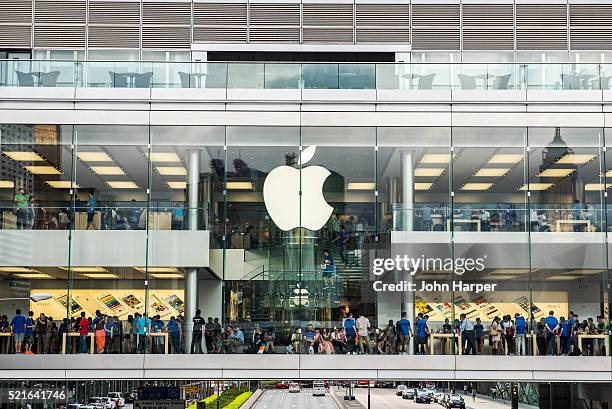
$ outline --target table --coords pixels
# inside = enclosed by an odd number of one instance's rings
[[[202,88],[202,78],[206,77],[207,75],[207,73],[191,73],[191,74],[196,80],[197,89],[198,88]]]
[[[578,345],[581,350],[582,350],[583,342],[585,339],[604,339],[605,345],[606,353],[609,354],[609,336],[605,334],[590,335],[588,334],[578,334]]]
[[[525,335],[527,339],[531,338],[532,340],[532,348],[533,356],[537,356],[539,355],[537,343],[537,338],[536,334],[528,333],[530,334],[525,334]],[[555,337],[555,338],[557,353],[558,355],[560,352],[560,337]]]
[[[74,212],[75,219],[74,230],[85,230],[87,226],[87,212]],[[92,229],[97,230],[101,230],[101,213],[97,211],[94,214],[93,224]]]
[[[451,342],[446,342],[450,350],[451,343],[456,338],[458,342],[458,354],[461,355],[463,354],[463,350],[462,339],[461,334],[452,334],[434,333],[430,333],[430,354],[434,356],[434,350],[435,338],[447,338],[451,339]]]
[[[400,77],[404,79],[408,79],[409,81],[409,89],[413,89],[414,87],[413,79],[418,79],[422,76],[419,74],[402,74]]]
[[[585,224],[586,226],[586,230],[588,233],[591,229],[591,224],[590,220],[585,220],[579,219],[581,220],[571,219],[557,219],[556,222],[556,232],[560,232],[561,230],[561,224]]]
[[[69,333],[64,333],[62,337],[62,354],[66,354],[66,341],[68,336],[73,337],[80,337],[80,333],[76,332],[67,332]],[[94,354],[95,352],[95,333],[91,332],[86,335],[90,337],[90,354]]]
[[[6,229],[15,230],[17,227],[17,218],[15,214],[11,211],[3,211],[2,218],[3,216],[3,222],[2,229],[8,230]]]
[[[481,230],[481,223],[480,219],[460,219],[454,218],[453,221],[454,224],[463,223],[475,223],[477,228],[477,231],[480,232]],[[450,230],[451,221],[449,218],[447,221],[447,230]]]
[[[160,332],[162,333],[149,333],[148,336],[152,338],[153,337],[164,337],[164,354],[168,354],[169,345],[168,342],[168,333]],[[153,341],[153,339],[150,340],[152,341],[151,344]]]

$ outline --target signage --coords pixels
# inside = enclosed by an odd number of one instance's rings
[[[166,400],[179,400],[181,396],[180,393],[180,387],[139,387],[138,392],[137,399],[145,401]]]
[[[134,400],[134,409],[185,409],[185,400]]]
[[[198,388],[197,386],[193,385],[187,385],[189,386],[185,386],[184,389],[186,393],[197,393],[199,389]]]

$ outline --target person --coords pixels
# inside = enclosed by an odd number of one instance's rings
[[[515,315],[515,348],[516,354],[522,356],[526,355],[526,343],[527,323],[525,318],[521,314],[517,313]]]
[[[201,316],[201,310],[197,308],[196,314],[193,319],[193,327],[192,340],[190,349],[192,354],[196,353],[201,354],[203,353],[202,346],[202,330],[205,323],[204,319]]]
[[[67,230],[69,225],[69,223],[68,210],[66,209],[61,208],[58,213],[58,217],[59,229],[63,230]]]
[[[302,339],[301,328],[297,327],[293,333],[292,333],[290,342],[292,348],[292,352],[296,354],[300,354],[301,352]]]
[[[569,336],[568,323],[564,316],[560,317],[559,327],[560,347],[560,351],[561,355],[568,355],[570,342],[569,341]]]
[[[227,325],[225,332],[225,339],[223,340],[224,350],[225,353],[236,353],[235,348],[236,346],[244,344],[244,336],[241,331],[238,334],[231,325]]]
[[[265,351],[263,352],[270,351],[275,354],[275,348],[274,344],[275,340],[276,337],[272,328],[268,328],[265,335],[264,336],[265,347]]]
[[[347,230],[346,226],[344,224],[340,226],[340,234],[332,241],[334,242],[338,241],[338,245],[340,252],[340,257],[342,262],[344,263],[347,261],[346,257],[346,253],[348,249],[348,245],[350,237],[350,233]]]
[[[86,317],[85,311],[82,311],[80,315],[81,317],[79,321],[79,353],[88,353],[87,341],[87,337],[89,332],[89,321]]]
[[[306,327],[303,333],[303,338],[304,347],[305,351],[308,351],[308,354],[314,354],[315,352],[314,346],[315,342],[315,337],[316,333],[312,324],[309,323]]]
[[[475,337],[476,341],[477,352],[478,354],[482,354],[482,349],[484,342],[484,326],[481,321],[481,320],[478,316],[476,319],[476,324],[474,324]]]
[[[47,323],[47,319],[44,313],[41,312],[39,316],[36,320],[36,352],[39,354],[46,354],[46,343]]]
[[[340,226],[341,224],[340,219],[338,214],[334,214],[329,223],[330,224],[329,228],[329,232],[331,233],[330,239],[330,243],[334,243],[336,241],[335,239],[339,236],[340,232]]]
[[[320,353],[329,354],[334,354],[334,347],[332,343],[332,337],[330,332],[327,328],[323,328],[321,331],[321,341],[319,345],[319,351]]]
[[[415,322],[416,346],[417,350],[416,355],[423,355],[426,353],[427,337],[428,330],[425,316],[421,313],[419,313]]]
[[[568,318],[566,322],[567,333],[569,344],[567,350],[568,355],[579,348],[578,347],[576,336],[575,326],[576,322],[575,319],[575,315],[573,311],[569,311]]]
[[[432,227],[432,210],[429,206],[429,205],[425,203],[421,209],[420,214],[421,212],[421,216],[422,230],[425,231],[431,231]]]
[[[362,314],[360,314],[356,321],[355,326],[357,330],[357,341],[359,348],[360,354],[365,354],[367,347],[367,352],[369,353],[373,352],[369,350],[369,335],[368,337],[370,327],[371,327],[369,319]]]
[[[111,347],[111,353],[123,353],[122,342],[124,337],[123,330],[123,324],[116,314],[113,318],[113,324],[111,332],[112,336]]]
[[[86,230],[89,230],[90,226],[95,230],[97,229],[94,222],[94,217],[95,217],[97,201],[94,195],[94,191],[92,190],[93,191],[89,191],[87,205],[87,221]]]
[[[410,338],[412,334],[411,325],[410,321],[407,318],[407,313],[402,311],[401,315],[401,319],[396,322],[397,330],[399,337],[400,342],[399,349],[399,354],[403,355],[407,355],[407,350],[409,343]]]
[[[138,339],[139,343],[138,347],[139,353],[143,353],[143,354],[147,352],[148,336],[150,332],[151,328],[151,320],[146,315],[138,314]]]
[[[335,327],[331,335],[332,341],[333,347],[334,345],[334,350],[336,354],[346,354],[346,345],[347,341],[345,333],[339,328]]]
[[[15,354],[21,354],[22,349],[22,345],[24,341],[26,332],[26,324],[27,320],[21,313],[21,309],[16,309],[15,315],[11,321],[10,325],[13,336],[15,347]]]
[[[8,322],[8,318],[6,315],[2,315],[0,318],[0,333],[4,334],[6,333],[10,334],[10,328],[11,330],[10,323]],[[8,353],[8,350],[9,342],[6,336],[0,336],[0,354],[4,354]]]
[[[347,353],[351,354],[355,354],[356,330],[355,324],[355,320],[353,317],[353,313],[349,312],[348,316],[343,322],[343,326],[344,330],[347,340]]]
[[[172,214],[172,222],[171,229],[174,230],[182,230],[183,226],[184,216],[184,210],[183,206],[179,203],[175,203]]]
[[[573,220],[581,220],[583,211],[582,206],[580,200],[575,200],[573,205],[572,208],[572,216]],[[576,232],[580,232],[582,229],[583,224],[581,223],[573,223],[573,231]]]
[[[32,348],[34,344],[34,334],[35,322],[34,315],[33,311],[29,311],[28,316],[26,320],[25,345],[26,349],[26,353],[32,353]]]
[[[67,334],[70,330],[70,324],[68,318],[63,318],[58,330],[58,338],[60,341],[64,339],[63,338],[64,334]],[[70,339],[67,335],[66,340],[66,353],[70,353],[71,351],[69,340]],[[58,347],[58,352],[62,352],[60,351]]]
[[[491,345],[492,355],[496,355],[499,354],[501,337],[501,328],[499,323],[501,318],[495,316],[490,327]]]
[[[176,320],[175,316],[171,316],[166,325],[166,330],[168,334],[171,347],[172,348],[171,353],[176,354],[180,354],[180,328],[178,323]]]
[[[538,355],[546,355],[546,333],[544,321],[544,318],[541,318],[537,324],[535,330],[536,334],[536,345],[538,349]]]
[[[213,318],[208,316],[206,324],[204,326],[204,335],[207,351],[211,351],[213,348],[212,349],[212,345],[214,338],[214,327]]]
[[[441,330],[442,334],[452,334],[452,327],[449,321],[449,318],[445,318],[444,324],[442,326]],[[447,351],[447,344],[448,338],[444,337],[441,340],[442,354],[445,355]]]
[[[559,324],[558,320],[554,316],[554,311],[550,310],[548,316],[544,321],[546,335],[546,339],[547,355],[557,355],[556,346],[556,335],[559,328]]]
[[[28,204],[29,196],[25,192],[25,188],[19,188],[13,199],[13,204],[14,210],[16,217],[16,226],[18,230],[22,230],[27,229],[27,222]]]
[[[389,320],[387,326],[384,331],[384,348],[383,350],[385,354],[394,354],[396,349],[396,340],[397,338],[396,327],[393,322],[393,320]]]
[[[490,219],[490,212],[486,209],[482,209],[480,215],[481,231],[489,231],[491,230]]]
[[[470,319],[464,313],[460,315],[461,324],[460,328],[462,336],[465,341],[463,341],[464,347],[465,345],[464,351],[465,355],[476,355],[476,346],[474,326]]]
[[[161,319],[160,315],[155,315],[151,323],[151,333],[160,334],[164,332],[164,323]],[[162,336],[156,336],[152,338],[152,353],[164,353],[164,340]]]
[[[540,223],[538,213],[536,209],[531,209],[529,218],[530,222],[530,231],[535,232],[539,231],[540,227]]]
[[[324,269],[323,273],[324,285],[325,285],[324,289],[328,289],[332,288],[332,276],[334,272],[335,268],[334,262],[333,258],[328,249],[323,250],[324,258]]]
[[[106,332],[105,327],[106,323],[106,319],[104,315],[100,313],[98,316],[98,313],[93,321],[94,328],[95,340],[97,354],[101,354],[104,353],[106,342]]]

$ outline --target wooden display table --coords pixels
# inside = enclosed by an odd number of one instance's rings
[[[69,333],[64,333],[62,337],[62,354],[66,354],[66,343],[67,337],[80,337],[80,333],[76,332],[67,332]],[[86,336],[90,337],[90,354],[94,354],[95,350],[95,333],[91,332]]]
[[[578,345],[581,350],[583,350],[583,341],[586,339],[604,339],[606,354],[610,355],[609,348],[609,336],[605,334],[590,335],[588,334],[578,334]],[[593,352],[595,352],[594,349]]]
[[[449,346],[449,350],[452,351],[451,341],[452,343],[457,338],[458,346],[458,354],[461,355],[463,354],[463,350],[462,339],[461,334],[452,334],[434,333],[430,333],[430,355],[434,355],[435,352],[434,347],[435,342],[435,338],[443,338],[450,339],[451,342],[447,342],[447,346]]]

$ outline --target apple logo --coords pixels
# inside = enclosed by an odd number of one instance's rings
[[[325,201],[322,190],[324,182],[330,173],[326,168],[319,166],[302,167],[315,155],[316,145],[312,145],[303,151],[298,162],[298,168],[284,165],[274,168],[265,179],[263,190],[264,202],[268,212],[273,221],[281,230],[288,231],[298,227],[304,227],[311,230],[318,230],[323,227],[334,209]],[[302,213],[301,209],[306,209]]]

